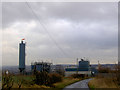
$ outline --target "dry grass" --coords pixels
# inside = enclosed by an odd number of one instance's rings
[[[117,84],[114,82],[112,78],[95,78],[89,82],[89,87],[92,88],[119,88]]]
[[[55,85],[55,88],[64,88],[64,87],[76,82],[80,81],[81,79],[76,78],[78,79],[73,78],[65,77],[62,82],[57,83],[53,84]]]
[[[12,77],[14,81],[14,83],[12,88],[18,88],[18,80],[21,78],[25,80],[26,81],[22,84],[21,88],[51,88],[51,87],[43,85],[31,84],[32,81],[34,77],[33,76],[19,75],[15,75],[17,76],[12,76]],[[55,87],[53,88],[63,88],[68,85],[78,81],[81,79],[76,79],[68,77],[64,77],[62,82],[55,83],[54,85]]]
[[[63,80],[64,81],[60,82],[54,84],[55,88],[64,88],[66,86],[71,84],[80,80],[80,79],[69,78],[67,77],[68,78],[63,78]],[[35,85],[29,85],[23,84],[21,88],[51,88],[44,85],[39,85],[33,84]],[[12,88],[18,88],[17,82],[16,84],[15,82]],[[29,78],[28,80],[30,80]]]
[[[19,81],[16,81],[20,78],[24,79],[26,81],[22,84],[21,88],[51,88],[44,85],[39,85],[35,84],[31,85],[30,83],[31,83],[34,77],[35,76],[29,75],[31,76],[23,75],[16,75],[18,76],[13,76],[14,82],[14,84],[12,88],[18,88],[18,84],[16,83]],[[25,82],[26,82],[26,83],[25,84]]]
[[[39,85],[36,84],[32,85],[22,85],[21,88],[51,88],[44,85]],[[18,86],[15,82],[12,88],[18,88]]]

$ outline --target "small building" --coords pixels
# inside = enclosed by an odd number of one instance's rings
[[[35,71],[34,70],[42,72],[43,71],[45,71],[49,73],[51,70],[51,64],[53,63],[41,62],[33,62],[35,63],[31,63],[31,71]]]
[[[73,68],[65,68],[65,76],[69,76],[73,74],[82,74],[91,75],[90,64],[90,62],[88,61],[84,61],[86,60],[81,59],[81,61],[79,61],[79,65],[77,67]]]

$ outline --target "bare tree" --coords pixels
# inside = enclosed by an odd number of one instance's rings
[[[14,83],[14,81],[11,74],[10,73],[6,74],[8,73],[4,73],[2,79],[2,88],[5,89],[3,88],[8,88],[8,89],[12,88],[12,87]]]

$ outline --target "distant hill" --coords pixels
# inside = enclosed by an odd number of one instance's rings
[[[19,73],[19,67],[17,66],[2,66],[2,72],[6,71],[7,70],[12,73],[16,73],[15,74]],[[26,70],[27,72],[31,70],[31,66],[29,65],[30,66],[26,66]]]

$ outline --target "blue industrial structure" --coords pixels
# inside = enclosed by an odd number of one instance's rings
[[[79,71],[89,71],[90,65],[89,61],[84,61],[82,58],[80,62],[79,60],[79,68],[78,66]]]
[[[51,64],[53,63],[41,62],[35,62],[31,64],[31,70],[34,71],[34,70],[42,72],[43,71],[50,72],[51,68]]]
[[[79,61],[79,64],[77,68],[66,68],[65,71],[89,71],[90,69],[90,62],[88,61],[84,61],[86,60],[81,59],[81,61]]]
[[[25,42],[24,44],[23,39],[19,45],[19,68],[20,72],[23,72],[25,69]]]

